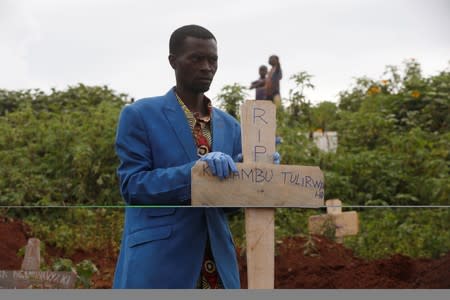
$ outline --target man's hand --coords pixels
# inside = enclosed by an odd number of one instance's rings
[[[237,173],[238,171],[236,166],[232,158],[228,155],[224,153],[220,152],[210,152],[199,159],[202,161],[206,161],[212,174],[219,177],[221,180],[229,176],[230,172]]]

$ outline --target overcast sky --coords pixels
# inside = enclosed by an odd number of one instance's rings
[[[249,1],[241,0],[198,1],[190,0],[147,1],[77,0],[0,0],[0,88],[11,89],[37,88],[48,90],[52,87],[62,89],[80,82],[90,85],[107,85],[117,91],[139,98],[164,94],[174,83],[174,74],[168,63],[168,39],[173,30],[185,24],[199,24],[211,30],[218,40],[219,68],[208,95],[213,99],[224,85],[236,82],[247,86],[258,77],[258,66],[266,64],[270,54],[277,54],[280,58],[284,75],[282,82],[282,96],[286,97],[293,84],[288,77],[302,70],[312,74],[316,89],[307,94],[314,103],[325,100],[336,101],[338,92],[349,87],[354,78],[365,75],[379,80],[386,65],[400,65],[405,59],[414,58],[421,62],[425,75],[432,75],[447,68],[450,57],[450,0],[444,0],[318,0],[314,1],[294,0]],[[251,90],[249,98],[255,95]]]

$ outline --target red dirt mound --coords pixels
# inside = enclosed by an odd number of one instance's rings
[[[19,249],[26,246],[28,238],[31,238],[31,230],[23,223],[17,220],[13,220],[8,218],[0,217],[0,270],[20,270],[23,258],[17,255]],[[113,254],[108,255],[102,251],[98,251],[86,252],[79,249],[70,255],[66,255],[63,251],[52,246],[50,241],[44,241],[46,245],[46,254],[44,258],[45,262],[51,263],[56,258],[70,258],[75,264],[80,262],[85,259],[90,259],[97,267],[100,273],[93,275],[93,288],[111,288],[115,265],[117,257]]]
[[[293,288],[305,288],[312,289],[317,288],[326,289],[330,288],[335,289],[342,288],[351,289],[355,288],[362,289],[385,289],[394,288],[398,289],[415,288],[450,288],[450,252],[438,260],[424,259],[414,259],[397,254],[387,259],[368,261],[353,256],[352,251],[322,237],[314,236],[311,243],[300,237],[295,237],[284,239],[277,249],[277,255],[275,259],[275,287],[284,289]],[[247,287],[247,275],[245,255],[239,257],[240,261],[241,284],[243,288]]]
[[[22,222],[3,217],[0,216],[0,269],[20,269],[23,258],[17,255],[19,249],[26,246],[30,231],[28,227],[24,224]]]

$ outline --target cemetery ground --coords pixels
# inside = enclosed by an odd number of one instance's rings
[[[275,255],[275,288],[306,288],[310,289],[319,288],[324,289],[351,288],[395,288],[399,289],[414,288],[450,288],[450,252],[442,253],[436,258],[412,258],[405,255],[392,253],[386,257],[377,259],[366,259],[358,256],[344,244],[337,243],[324,236],[301,234],[297,234],[277,239]],[[45,238],[41,231],[41,241],[45,246],[42,254],[45,265],[49,266],[59,258],[70,258],[75,265],[85,259],[89,259],[96,265],[98,272],[92,278],[92,288],[111,288],[115,264],[118,252],[114,243],[103,243],[103,247],[93,244],[73,245],[72,249],[62,249],[61,245],[51,240],[50,235]],[[36,236],[31,226],[20,220],[11,218],[4,215],[0,217],[0,270],[19,270],[23,259],[19,254],[27,242],[28,238]],[[107,223],[108,219],[96,217],[94,226],[97,230],[82,228],[78,231],[89,237],[95,236],[102,240],[102,225],[112,229],[117,228]],[[240,242],[236,241],[239,262],[242,288],[247,288],[245,249],[240,246]],[[364,217],[361,226],[363,231],[359,234],[365,235]],[[82,223],[74,226],[83,227]],[[317,214],[317,209],[311,212]]]
[[[304,70],[292,76],[295,88],[277,112],[276,135],[282,138],[282,143],[276,146],[285,165],[318,166],[323,171],[326,186],[324,200],[339,198],[359,214],[359,235],[344,237],[343,244],[318,236],[308,239],[308,217],[325,214],[323,209],[296,210],[289,208],[277,208],[275,214],[275,288],[332,288],[341,287],[364,288],[430,288],[434,287],[449,288],[450,219],[449,214],[450,106],[450,73],[448,68],[432,76],[424,76],[417,60],[409,59],[401,66],[388,66],[379,78],[360,77],[348,88],[340,92],[337,103],[326,101],[314,105],[302,91],[312,88],[311,76]],[[119,162],[113,148],[118,115],[129,98],[126,94],[120,94],[106,86],[88,86],[81,84],[62,90],[53,90],[47,93],[38,89],[11,91],[0,89],[0,221],[0,270],[18,270],[21,266],[23,248],[30,237],[39,238],[45,247],[41,253],[45,260],[40,270],[53,269],[59,258],[70,258],[73,262],[63,261],[64,271],[88,258],[97,266],[99,272],[92,277],[92,288],[110,288],[123,225],[123,210],[66,208],[83,206],[110,207],[124,204],[118,189],[116,170]],[[224,87],[217,104],[234,116],[245,97],[245,87],[236,84]],[[244,212],[231,217],[230,224],[240,256],[243,288],[245,286],[245,247]],[[330,152],[320,151],[315,142],[331,132],[339,133],[327,142]],[[404,207],[422,206],[410,209]]]

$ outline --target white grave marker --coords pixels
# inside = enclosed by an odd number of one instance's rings
[[[326,200],[327,214],[323,215],[319,215],[311,216],[309,219],[308,227],[311,234],[323,235],[328,228],[326,226],[334,226],[335,233],[335,237],[337,242],[342,243],[344,236],[356,235],[359,230],[359,221],[357,211],[342,212],[342,202],[338,199]]]

